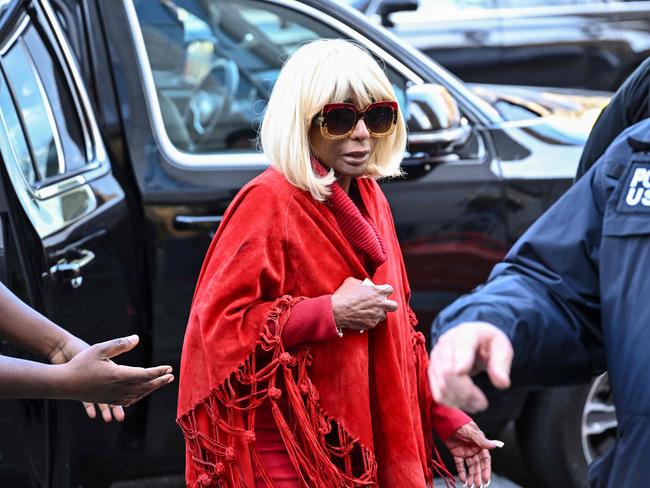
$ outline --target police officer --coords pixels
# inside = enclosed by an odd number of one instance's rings
[[[434,396],[438,401],[471,411],[487,408],[487,399],[470,377],[477,372],[486,371],[494,386],[505,388],[511,385],[544,386],[568,384],[584,381],[608,369],[618,420],[618,438],[614,448],[590,468],[590,485],[598,487],[646,486],[650,477],[650,258],[650,122],[650,118],[622,131],[594,166],[523,235],[500,264],[496,266],[486,284],[455,302],[442,312],[434,323],[432,334],[434,344],[429,375]]]

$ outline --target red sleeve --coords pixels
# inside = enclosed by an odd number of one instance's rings
[[[455,409],[433,402],[431,410],[433,429],[437,436],[444,442],[459,428],[473,420],[470,417],[460,410]]]
[[[284,327],[282,334],[282,340],[285,347],[291,347],[303,342],[329,339],[337,336],[337,331],[332,308],[331,295],[324,295],[319,297],[305,299],[293,306],[288,320]]]

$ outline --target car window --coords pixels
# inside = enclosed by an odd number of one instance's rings
[[[165,129],[172,143],[180,150],[194,154],[249,150],[255,150],[257,130],[267,100],[284,61],[304,43],[321,38],[341,37],[341,33],[307,16],[283,7],[255,1],[185,2],[136,0],[134,4],[142,32]],[[398,102],[403,103],[406,79],[391,69],[386,70],[398,94]]]
[[[63,173],[63,162],[58,145],[58,138],[55,134],[52,109],[49,105],[41,84],[34,70],[32,60],[26,50],[23,42],[19,41],[11,48],[3,58],[3,66],[22,119],[25,131],[29,139],[39,180]]]
[[[12,144],[21,161],[21,168],[28,182],[34,184],[79,170],[87,161],[85,150],[85,141],[77,107],[70,91],[70,85],[55,57],[48,49],[34,27],[30,26],[2,57],[2,67],[13,102],[18,110],[10,110],[4,121],[9,124]],[[29,166],[26,162],[27,155],[33,162],[33,174],[28,170]]]
[[[27,183],[32,185],[36,182],[35,171],[24,134],[22,126],[11,97],[6,80],[3,76],[0,76],[0,117],[2,124],[0,127],[0,138],[1,144],[0,148],[5,164],[11,164],[12,160],[20,170]]]
[[[72,95],[71,83],[65,76],[53,53],[49,51],[36,29],[32,27],[26,31],[24,37],[25,43],[34,61],[34,65],[42,83],[53,112],[57,129],[61,140],[65,163],[65,171],[69,172],[78,170],[87,163],[85,143],[81,122],[79,116],[79,110]]]

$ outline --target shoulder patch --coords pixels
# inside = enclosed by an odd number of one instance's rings
[[[632,161],[626,174],[618,204],[617,209],[622,212],[650,212],[650,161]]]

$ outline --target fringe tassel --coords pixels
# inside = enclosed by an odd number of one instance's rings
[[[292,463],[305,486],[318,488],[377,487],[377,466],[373,453],[337,425],[338,443],[331,445],[326,438],[332,431],[333,420],[327,418],[318,408],[319,395],[306,372],[313,359],[308,346],[300,347],[295,354],[285,351],[280,339],[293,299],[287,295],[276,301],[268,317],[268,322],[258,344],[259,351],[271,353],[272,359],[258,370],[254,351],[237,370],[196,407],[176,420],[185,436],[191,458],[199,473],[194,488],[221,487],[246,487],[246,479],[238,460],[243,446],[248,446],[252,465],[267,485],[273,488],[273,482],[255,446],[255,410],[266,400],[270,401],[273,416]],[[210,420],[210,432],[206,435],[199,430],[196,413],[201,408]],[[291,423],[285,416],[277,401],[286,392],[291,418]],[[275,386],[278,374],[282,374],[284,392]],[[354,466],[354,459],[361,460],[361,466]]]
[[[443,480],[446,488],[452,488],[456,487],[455,478],[445,465],[433,441],[433,428],[430,415],[430,410],[433,403],[433,399],[428,382],[426,341],[424,336],[421,332],[414,330],[418,322],[413,312],[409,307],[409,319],[412,326],[412,340],[414,351],[415,363],[418,385],[418,395],[420,411],[422,416],[422,425],[424,433],[425,447],[430,460],[430,464],[427,471],[427,483],[432,485],[433,481],[434,473]]]

